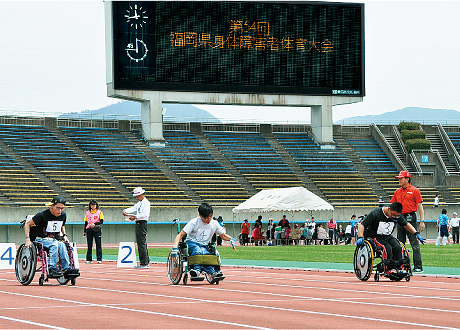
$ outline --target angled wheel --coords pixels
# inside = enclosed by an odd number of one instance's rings
[[[70,279],[65,277],[66,276],[60,276],[62,277],[58,277],[57,280],[60,283],[58,284],[65,285],[70,281]]]
[[[215,283],[212,278],[212,275],[211,275],[207,273],[205,273],[205,277],[208,282],[208,283],[213,284]]]
[[[182,277],[183,271],[183,266],[180,253],[179,253],[175,256],[171,256],[171,251],[167,259],[167,272],[169,280],[175,285],[177,285],[180,281]]]
[[[29,249],[23,243],[18,249],[15,262],[15,268],[16,276],[19,282],[23,285],[29,285],[33,279],[36,271],[37,259],[37,253],[36,248],[33,244]]]
[[[354,270],[357,277],[359,279],[362,281],[367,281],[370,277],[372,273],[373,265],[373,258],[374,254],[373,249],[370,243],[366,239],[361,246],[357,246],[355,250],[354,257]]]

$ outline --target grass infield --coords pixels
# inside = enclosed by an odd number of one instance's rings
[[[222,259],[264,260],[285,261],[318,262],[345,263],[353,263],[353,258],[355,246],[349,245],[309,245],[305,246],[238,246],[236,252],[230,246],[219,247],[218,250]],[[460,244],[456,244],[451,246],[436,246],[432,244],[421,245],[422,258],[424,266],[439,267],[449,267],[460,268]],[[149,256],[156,257],[167,257],[171,248],[163,248],[149,248]],[[111,249],[107,248],[103,250],[103,255],[118,255],[118,249]],[[79,254],[86,253],[86,249],[78,248]],[[410,251],[410,245],[406,245]]]

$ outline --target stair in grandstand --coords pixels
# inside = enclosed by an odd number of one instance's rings
[[[451,173],[458,172],[457,165],[456,167],[455,163],[449,160],[447,152],[439,135],[436,133],[428,134],[427,132],[426,137],[430,142],[431,144],[431,150],[434,151],[438,151],[439,154],[445,165],[448,172]]]
[[[188,186],[186,182],[167,166],[158,156],[154,151],[156,149],[148,146],[146,141],[144,140],[140,131],[138,130],[134,130],[129,132],[127,131],[123,132],[126,137],[138,148],[144,151],[146,155],[150,158],[167,177],[173,180],[177,187],[183,191],[187,195],[191,198],[190,204],[196,205],[202,203],[203,199],[192,189]]]
[[[397,127],[393,125],[393,126],[388,127],[388,129],[382,129],[381,131],[384,135],[385,139],[396,155],[405,167],[409,172],[414,173],[415,171],[413,167],[406,159],[404,151],[401,148],[395,135],[396,133]],[[380,125],[379,128],[381,128]]]
[[[266,133],[264,135],[267,141],[273,148],[283,159],[286,164],[293,170],[296,175],[301,181],[304,187],[318,196],[326,200],[326,198],[321,191],[309,177],[305,173],[303,170],[295,160],[286,150],[274,136],[271,132],[271,134]]]

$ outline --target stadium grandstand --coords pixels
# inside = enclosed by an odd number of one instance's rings
[[[324,149],[311,137],[310,125],[302,125],[165,123],[165,147],[151,149],[143,139],[139,122],[129,122],[126,130],[124,121],[87,120],[51,118],[2,117],[0,128],[0,168],[1,174],[0,201],[3,206],[21,206],[42,205],[54,194],[61,194],[74,204],[83,203],[96,196],[106,206],[117,206],[126,204],[134,187],[140,185],[156,193],[151,202],[156,206],[193,205],[203,201],[229,207],[237,205],[262,189],[296,186],[304,186],[337,207],[344,207],[351,204],[374,204],[380,194],[388,201],[397,186],[394,176],[399,170],[406,169],[413,173],[428,204],[437,193],[445,203],[457,203],[460,197],[460,192],[455,183],[459,173],[460,128],[454,126],[422,125],[434,146],[427,152],[434,158],[425,164],[416,151],[409,154],[402,144],[393,143],[398,138],[396,129],[390,125],[334,126],[335,149]]]
[[[121,209],[133,204],[132,189],[138,186],[145,188],[154,209],[151,221],[166,224],[176,217],[174,212],[181,212],[183,218],[187,218],[200,202],[207,202],[215,206],[220,214],[230,221],[233,208],[262,189],[302,186],[334,205],[334,219],[346,222],[351,214],[364,214],[376,206],[380,194],[387,203],[398,185],[394,177],[400,170],[407,169],[413,174],[413,184],[421,188],[427,219],[437,219],[433,205],[435,195],[439,193],[441,205],[456,207],[460,201],[459,168],[460,128],[456,126],[436,125],[421,125],[433,145],[430,150],[415,150],[409,153],[401,143],[398,131],[394,125],[335,125],[333,129],[335,148],[322,149],[313,137],[310,125],[164,122],[165,147],[150,147],[143,137],[140,121],[69,118],[51,118],[3,116],[0,120],[0,206],[3,211],[2,224],[15,224],[27,214],[41,210],[53,195],[60,194],[68,200],[68,211],[76,228],[82,225],[81,215],[89,200],[97,199],[110,219],[106,222],[122,226]],[[1,235],[15,235],[17,228],[5,230],[2,225]],[[116,234],[106,239],[110,242],[120,240]],[[301,222],[307,217],[303,215],[294,219]],[[319,215],[319,219],[325,221],[329,215]],[[157,241],[171,240],[163,235]]]

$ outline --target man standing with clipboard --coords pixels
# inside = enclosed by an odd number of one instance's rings
[[[423,199],[419,189],[415,187],[410,183],[411,179],[411,174],[407,171],[401,171],[395,178],[399,180],[400,187],[395,192],[391,200],[391,203],[398,202],[402,204],[403,208],[401,215],[415,228],[417,228],[421,232],[425,229],[424,218]],[[406,241],[406,237],[408,237],[413,250],[414,273],[419,273],[423,272],[421,254],[419,242],[416,236],[408,231],[403,226],[397,225],[397,237],[404,245]],[[417,219],[416,212],[418,211],[420,218],[420,225],[417,227]]]

